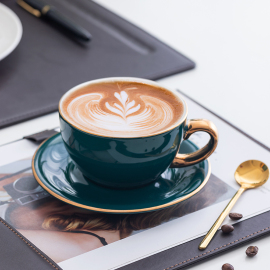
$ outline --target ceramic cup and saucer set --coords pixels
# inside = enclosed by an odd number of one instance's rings
[[[60,134],[55,135],[45,141],[37,150],[33,158],[32,167],[35,178],[42,187],[53,196],[67,203],[78,207],[95,211],[110,213],[135,213],[159,210],[177,204],[189,198],[197,193],[206,185],[211,173],[211,167],[208,158],[216,148],[218,139],[218,133],[214,124],[208,120],[200,119],[187,120],[188,109],[185,101],[179,94],[163,87],[152,81],[136,78],[118,77],[95,80],[78,85],[67,92],[59,101]],[[200,149],[187,138],[194,133],[200,131],[206,132],[211,136],[207,145]]]

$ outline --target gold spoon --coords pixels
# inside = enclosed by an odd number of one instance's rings
[[[225,208],[202,241],[199,246],[199,249],[202,250],[206,249],[206,248],[212,239],[218,229],[221,225],[225,218],[227,216],[238,199],[245,190],[255,188],[260,186],[264,184],[268,180],[269,174],[269,170],[267,166],[263,162],[256,160],[248,160],[239,165],[235,173],[235,178],[238,184],[241,186]]]

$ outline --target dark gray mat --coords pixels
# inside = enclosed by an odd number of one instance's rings
[[[13,53],[0,62],[0,128],[46,114],[57,110],[58,102],[61,96],[68,90],[76,85],[89,80],[105,77],[120,76],[128,76],[146,78],[153,80],[194,68],[194,63],[182,55],[140,29],[90,0],[46,0],[47,3],[52,4],[73,20],[88,30],[93,35],[93,40],[88,44],[81,44],[46,22],[33,16],[18,6],[14,0],[1,0],[4,4],[10,7],[22,21],[23,29],[23,35],[20,43]]]

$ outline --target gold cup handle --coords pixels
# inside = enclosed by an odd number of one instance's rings
[[[211,121],[204,119],[192,119],[187,122],[187,124],[184,129],[184,134],[183,139],[186,140],[194,133],[199,131],[203,131],[209,134],[210,135],[210,139],[208,143],[202,148],[195,152],[187,154],[180,154],[178,153],[173,161],[170,166],[172,168],[176,168],[183,167],[195,164],[200,162],[204,160],[210,156],[214,151],[216,148],[218,141],[218,132],[216,127]]]

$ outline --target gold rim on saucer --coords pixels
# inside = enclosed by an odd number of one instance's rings
[[[126,210],[122,210],[106,209],[88,206],[78,203],[74,202],[59,195],[54,192],[44,184],[40,178],[38,176],[35,169],[34,162],[37,153],[40,148],[47,140],[51,139],[54,135],[47,139],[38,147],[33,156],[32,161],[32,168],[33,174],[35,178],[41,187],[47,191],[50,194],[56,198],[62,201],[71,205],[85,209],[99,212],[110,213],[138,213],[145,212],[162,209],[179,203],[191,197],[197,193],[205,186],[209,179],[211,174],[211,164],[209,160],[209,159],[204,160],[208,163],[208,172],[203,182],[199,187],[189,194],[174,201],[164,204],[152,207],[138,209]]]

